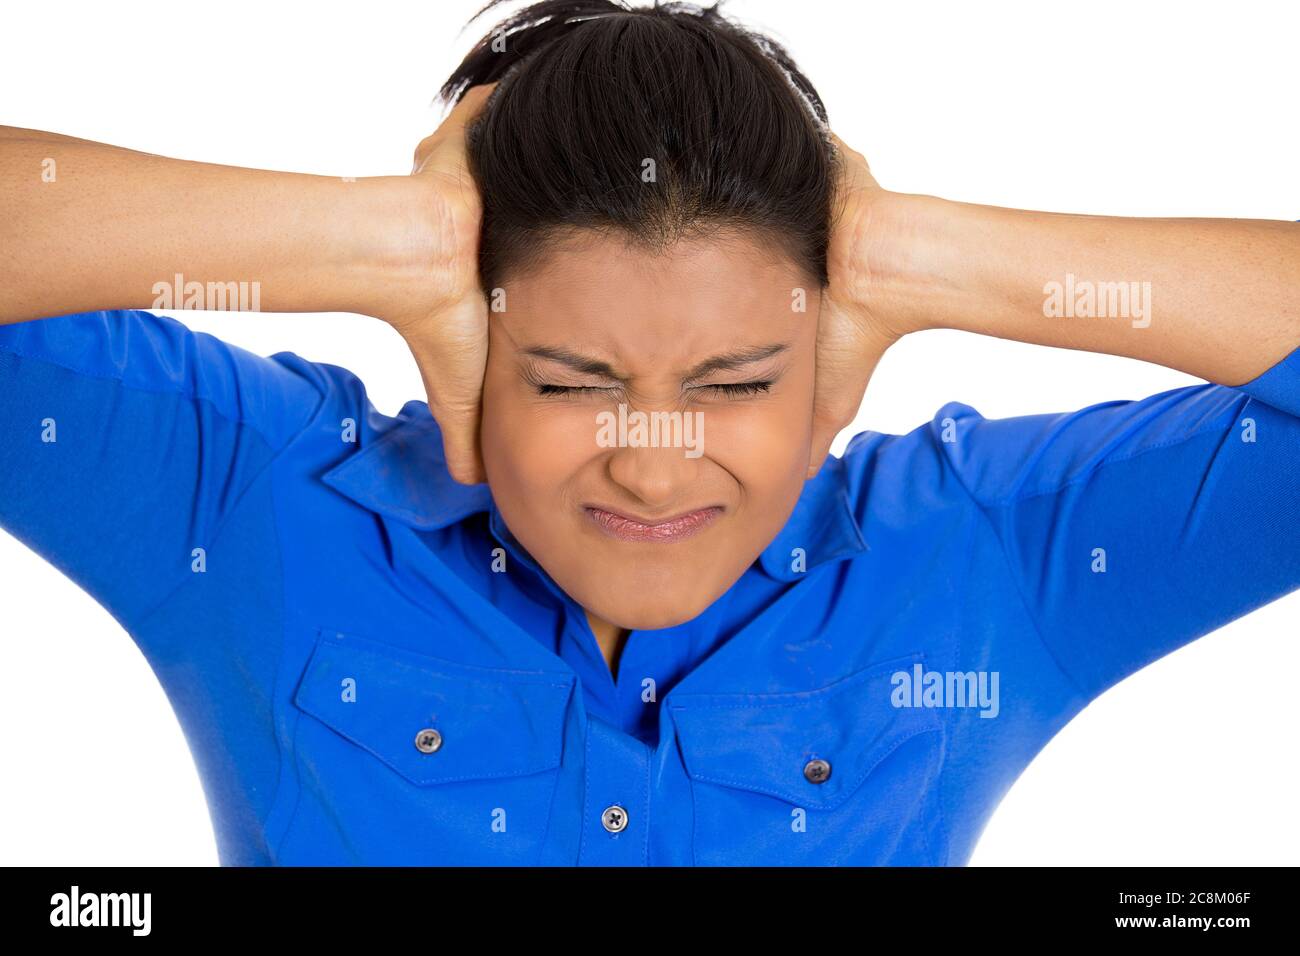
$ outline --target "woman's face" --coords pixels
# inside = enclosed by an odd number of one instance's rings
[[[694,618],[731,586],[784,526],[800,494],[809,462],[819,288],[785,256],[745,238],[686,240],[659,257],[626,246],[618,239],[588,236],[556,246],[541,266],[503,284],[505,310],[491,313],[489,356],[484,388],[483,451],[490,489],[507,526],[556,583],[593,615],[625,629],[659,629]]]

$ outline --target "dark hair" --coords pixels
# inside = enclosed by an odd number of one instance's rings
[[[549,242],[581,230],[618,234],[648,250],[660,250],[685,237],[726,237],[732,230],[766,239],[824,286],[836,166],[823,102],[782,46],[721,16],[717,3],[709,9],[675,1],[637,9],[610,0],[542,0],[508,17],[473,47],[440,90],[439,99],[456,103],[471,86],[501,81],[466,134],[470,167],[484,199],[479,265],[484,289],[493,289],[506,270],[524,271],[537,262]],[[642,181],[645,160],[654,160],[654,181]],[[502,1],[491,0],[470,23]]]

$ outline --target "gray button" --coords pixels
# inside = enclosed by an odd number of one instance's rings
[[[603,810],[601,821],[603,826],[608,832],[617,833],[625,829],[628,822],[627,812],[621,806],[613,805]]]
[[[418,733],[415,739],[415,745],[417,749],[424,753],[432,753],[438,750],[442,744],[442,735],[435,729],[429,728],[425,728]]]
[[[811,783],[818,784],[825,782],[829,777],[831,773],[831,766],[828,761],[818,758],[808,761],[804,768],[803,772],[806,779]]]

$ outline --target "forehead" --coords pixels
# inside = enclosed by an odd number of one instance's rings
[[[652,253],[613,237],[585,234],[558,242],[534,270],[503,283],[507,309],[491,318],[504,324],[518,347],[564,344],[590,354],[614,358],[626,365],[684,361],[702,354],[746,344],[796,341],[801,331],[815,330],[819,288],[774,244],[730,232],[717,237],[684,239],[665,251]]]

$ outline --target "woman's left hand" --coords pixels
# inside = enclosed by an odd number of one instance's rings
[[[837,434],[852,422],[862,402],[867,383],[883,353],[903,334],[892,328],[872,301],[873,268],[887,238],[879,216],[892,194],[882,189],[872,175],[865,158],[831,134],[841,162],[836,211],[828,251],[829,289],[822,295],[818,327],[813,432],[808,478],[813,477],[821,467]]]

